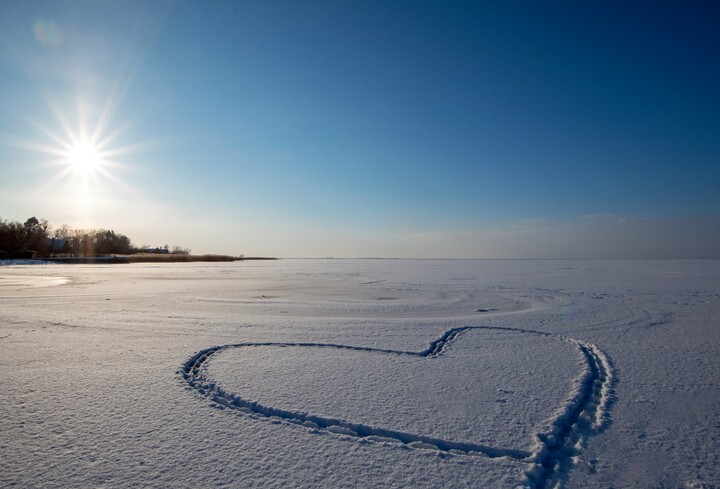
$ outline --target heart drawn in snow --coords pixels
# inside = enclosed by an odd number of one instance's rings
[[[233,344],[211,347],[198,352],[184,363],[179,373],[187,384],[219,406],[262,417],[271,417],[310,428],[381,443],[394,443],[407,448],[433,449],[446,453],[507,458],[532,465],[527,474],[532,487],[544,487],[568,469],[570,457],[577,453],[578,442],[606,428],[614,381],[610,361],[597,346],[574,339],[526,329],[499,327],[465,326],[448,330],[423,351],[415,352],[335,344],[258,342]],[[320,362],[328,352],[340,353],[342,358],[356,357],[367,364],[382,363],[380,371],[388,372],[389,386],[380,382],[368,384],[386,388],[385,398],[419,378],[430,384],[416,390],[415,414],[400,413],[393,417],[397,404],[379,402],[380,406],[370,406],[371,420],[361,416],[347,421],[347,410],[340,410],[344,415],[328,414],[328,405],[313,405],[312,396],[304,403],[285,395],[274,397],[262,379],[253,379],[260,385],[252,385],[247,378],[241,383],[249,393],[230,387],[211,373],[212,358],[221,361],[220,353],[234,351],[239,355],[268,350],[277,358],[288,357],[288,353],[302,354],[304,358],[320,357]],[[463,345],[458,338],[474,333],[494,333],[506,341],[504,348],[496,348],[498,339],[491,349],[482,350],[482,341]],[[468,420],[458,420],[458,412],[442,414],[458,395],[457,389],[465,389],[472,405],[459,415],[468,414]],[[493,355],[516,362],[503,365],[491,364],[493,376],[487,379],[477,359]],[[536,381],[544,375],[556,375],[564,361],[566,376],[569,363],[574,373],[567,379],[542,385]],[[559,358],[564,350],[552,352],[538,350],[538,345],[554,343],[576,349],[575,358]],[[383,398],[383,393],[366,387],[364,401],[352,405],[364,405]],[[393,368],[405,369],[406,378],[399,380]],[[518,338],[527,344],[523,351],[517,351]],[[353,369],[346,378],[363,376]],[[438,379],[437,372],[442,372],[451,382]],[[535,396],[539,391],[545,393],[545,399]],[[343,398],[337,392],[327,398]],[[466,377],[457,381],[458,371]],[[318,370],[322,376],[325,372],[322,364]],[[312,391],[319,386],[311,384],[308,390]],[[449,385],[454,386],[455,392],[447,391]],[[357,390],[351,385],[346,393]],[[427,370],[425,377],[417,374]],[[578,373],[578,355],[581,361]],[[506,434],[515,431],[515,437]]]

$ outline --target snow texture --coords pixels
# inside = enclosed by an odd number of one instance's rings
[[[6,264],[0,269],[0,343],[4,393],[0,400],[0,487],[319,487],[671,487],[720,488],[718,377],[720,373],[720,261],[501,261],[411,260],[284,260],[225,264],[48,265]]]

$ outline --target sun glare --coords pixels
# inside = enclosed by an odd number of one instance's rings
[[[131,171],[136,167],[118,158],[143,151],[150,143],[118,144],[128,125],[111,129],[110,122],[120,100],[119,95],[113,91],[105,104],[89,104],[79,94],[75,99],[76,107],[56,102],[48,94],[42,94],[54,119],[47,118],[41,123],[30,120],[30,124],[43,136],[42,140],[25,139],[17,136],[11,138],[9,143],[17,147],[47,155],[38,165],[47,178],[38,183],[37,193],[54,196],[53,202],[63,202],[67,212],[74,211],[80,220],[88,220],[93,213],[136,195],[136,191],[119,177],[124,172]]]

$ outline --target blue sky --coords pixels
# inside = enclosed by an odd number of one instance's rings
[[[0,31],[0,217],[21,221],[34,214],[58,225],[113,228],[130,236],[136,244],[179,244],[197,252],[289,256],[514,257],[547,258],[720,257],[720,60],[720,7],[712,2],[615,2],[591,5],[586,2],[375,2],[28,2],[5,4]],[[95,145],[110,136],[96,168],[79,171],[72,146],[84,127]]]

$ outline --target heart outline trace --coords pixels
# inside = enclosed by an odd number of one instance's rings
[[[200,395],[220,406],[261,417],[271,417],[313,429],[359,438],[371,442],[389,442],[413,449],[432,449],[449,454],[503,458],[532,465],[526,473],[530,486],[541,489],[567,475],[579,448],[588,438],[601,432],[610,425],[610,408],[614,401],[614,387],[617,381],[611,361],[601,349],[593,344],[569,337],[528,329],[494,326],[462,326],[447,330],[424,350],[417,352],[326,343],[296,342],[249,342],[214,346],[198,351],[184,363],[178,372],[183,381]],[[532,451],[491,446],[470,442],[450,440],[405,432],[264,405],[257,401],[250,401],[217,385],[205,372],[208,360],[216,353],[231,349],[253,347],[296,347],[341,349],[385,354],[432,358],[439,356],[462,333],[469,330],[494,330],[552,337],[575,345],[584,361],[585,367],[576,383],[579,388],[568,397],[562,410],[553,421],[549,432],[537,434],[536,448]]]

